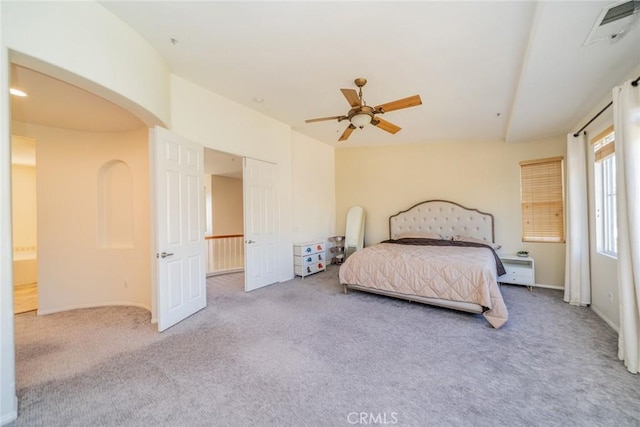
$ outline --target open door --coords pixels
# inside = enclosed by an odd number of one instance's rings
[[[277,165],[249,158],[245,158],[243,177],[245,248],[245,291],[249,291],[272,284],[278,281],[277,266],[277,258],[279,234],[279,218],[277,184]]]
[[[163,331],[205,307],[206,300],[205,245],[204,232],[203,147],[176,135],[163,128],[157,127],[151,130],[151,147],[153,166],[153,180],[155,244],[155,288],[154,297],[159,331]]]

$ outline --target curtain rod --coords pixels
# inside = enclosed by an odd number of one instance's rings
[[[579,130],[575,133],[573,135],[574,137],[578,137],[581,132],[585,129],[595,120],[605,111],[610,107],[611,107],[613,103],[612,101],[608,104],[590,120]],[[640,75],[639,77],[632,81],[631,84],[632,86],[637,87],[640,81]]]
[[[574,137],[578,137],[581,132],[585,129],[595,120],[605,111],[610,107],[612,106],[613,102],[614,101],[611,101],[599,112],[590,120],[579,130],[575,133],[573,135]]]

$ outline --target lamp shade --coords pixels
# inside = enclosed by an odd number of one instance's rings
[[[367,124],[371,122],[371,116],[368,114],[364,113],[360,113],[355,115],[350,119],[350,120],[353,125],[359,128],[363,127]]]

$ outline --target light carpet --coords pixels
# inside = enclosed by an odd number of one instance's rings
[[[491,329],[483,317],[354,291],[345,296],[337,278],[337,267],[331,265],[328,271],[244,294],[241,273],[208,279],[208,307],[162,334],[156,333],[148,312],[140,308],[112,307],[80,310],[38,317],[31,313],[16,316],[17,369],[19,417],[13,426],[338,426],[383,424],[405,426],[515,426],[635,426],[640,425],[640,377],[629,374],[616,357],[618,335],[588,308],[565,305],[560,291],[510,286],[501,287],[511,319],[500,330]]]

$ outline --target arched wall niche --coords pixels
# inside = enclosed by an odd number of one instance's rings
[[[131,170],[128,164],[121,160],[111,160],[102,165],[98,171],[97,178],[97,236],[98,240],[97,246],[104,249],[113,248],[130,248],[134,246],[133,226],[134,220],[133,197],[133,182]]]

